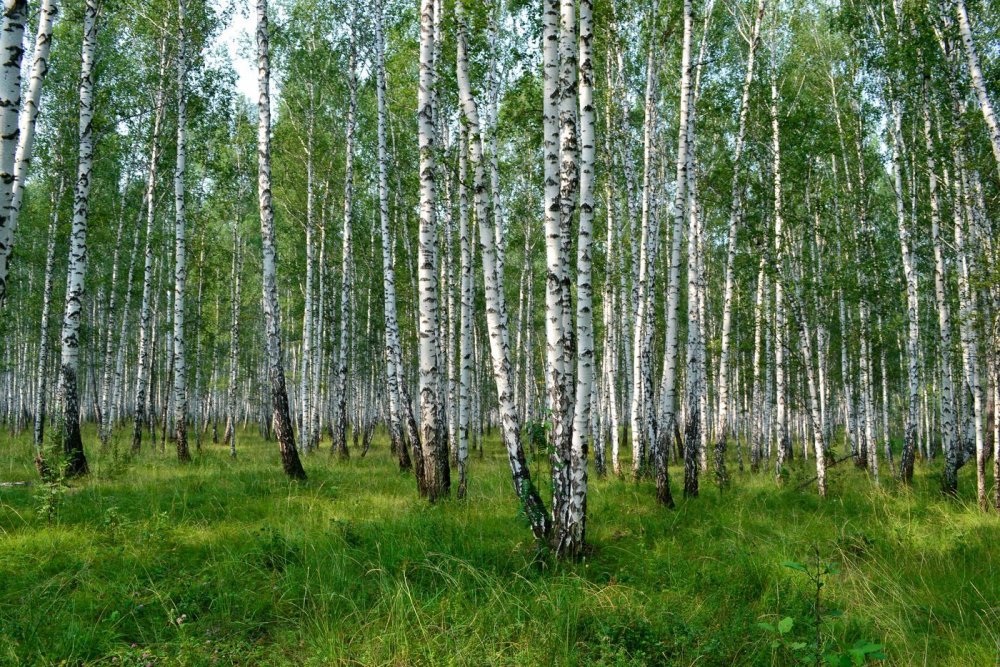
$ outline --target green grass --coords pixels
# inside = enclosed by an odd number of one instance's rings
[[[1000,520],[977,511],[969,495],[947,502],[936,493],[938,470],[918,464],[916,485],[909,491],[886,479],[880,489],[845,462],[831,471],[829,500],[793,488],[811,469],[792,467],[790,482],[780,490],[767,475],[735,474],[732,489],[721,495],[705,475],[702,496],[669,512],[655,505],[652,484],[592,479],[587,535],[592,549],[585,562],[559,565],[539,558],[516,504],[505,461],[496,442],[488,442],[485,461],[472,457],[468,500],[429,505],[417,498],[412,476],[400,473],[380,439],[367,458],[340,462],[323,452],[306,459],[308,483],[287,483],[281,472],[275,445],[246,434],[235,463],[221,446],[209,446],[184,467],[167,454],[147,451],[124,467],[98,454],[92,431],[86,431],[93,475],[68,489],[52,522],[39,514],[39,487],[0,488],[0,664],[219,665],[549,665],[553,664],[672,665],[791,664],[757,623],[809,617],[809,582],[781,562],[808,560],[814,547],[842,569],[825,590],[829,603],[845,613],[825,624],[829,635],[845,646],[862,639],[885,644],[890,665],[995,665],[1000,648]],[[27,438],[1,434],[0,481],[35,480]],[[974,491],[969,469],[962,469],[963,491]]]

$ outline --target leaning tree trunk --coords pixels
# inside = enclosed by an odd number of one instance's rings
[[[16,159],[20,135],[19,114],[21,107],[21,65],[23,54],[23,36],[28,10],[27,0],[4,0],[2,30],[0,34],[0,115],[0,194],[0,306],[6,299],[10,255],[14,238],[14,227],[17,217],[13,214],[16,183]]]
[[[263,309],[265,315],[268,368],[274,416],[274,423],[284,471],[292,479],[305,479],[306,475],[297,452],[288,401],[281,351],[280,313],[278,299],[275,237],[271,185],[270,150],[270,100],[269,96],[270,68],[268,45],[269,34],[267,12],[268,0],[257,0],[257,28],[256,32],[259,93],[258,112],[258,195],[263,253],[262,266]]]
[[[74,197],[74,212],[71,232],[64,317],[62,328],[60,394],[63,410],[63,445],[67,463],[67,473],[71,475],[87,474],[88,468],[80,432],[80,410],[78,389],[79,343],[83,296],[87,257],[87,238],[94,142],[93,137],[94,68],[97,42],[97,0],[87,0],[84,13],[82,57],[79,91],[79,137],[77,178]]]
[[[551,532],[550,518],[532,481],[520,440],[521,431],[514,390],[513,373],[507,341],[506,323],[501,316],[499,292],[502,287],[497,276],[495,234],[488,216],[482,141],[480,132],[478,111],[469,80],[464,7],[462,0],[456,0],[456,15],[458,26],[457,78],[463,115],[468,127],[470,161],[474,176],[473,192],[481,242],[488,337],[500,411],[502,437],[507,451],[515,489],[536,540],[542,541],[548,538]],[[471,281],[471,253],[463,254],[463,274],[468,266]],[[463,375],[467,363],[463,356]]]
[[[54,20],[58,12],[57,0],[43,0],[40,9],[32,63],[26,97],[19,118],[19,136],[7,135],[7,125],[3,126],[4,148],[6,152],[8,140],[16,142],[12,188],[9,211],[6,217],[7,242],[3,240],[4,231],[2,214],[0,217],[0,305],[4,302],[6,295],[6,276],[23,199],[24,187],[32,157],[36,123],[40,110],[42,85],[48,71]],[[5,20],[4,36],[0,41],[0,48],[11,57],[4,65],[12,65],[14,58],[18,59],[18,78],[21,57],[15,48],[12,52],[3,46],[2,40],[15,39],[19,24],[17,17],[12,15],[23,2],[14,2],[9,22]],[[8,82],[4,77],[14,76],[15,72],[4,67],[4,72],[0,77],[0,87]],[[19,107],[15,105],[3,112],[16,114]],[[7,123],[10,119],[4,114],[2,123]],[[22,35],[24,26],[22,21],[20,28]]]
[[[992,149],[999,173],[1000,173],[1000,126],[987,91],[976,48],[973,39],[971,24],[964,0],[956,0],[956,8],[960,33],[965,52],[972,85],[987,126]]]

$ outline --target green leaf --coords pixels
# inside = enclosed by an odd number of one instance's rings
[[[779,633],[784,634],[788,633],[792,628],[794,624],[793,618],[789,617],[784,617],[778,624],[777,628]]]
[[[799,563],[792,561],[786,561],[782,563],[784,567],[806,573],[808,572],[807,568],[803,565]]]
[[[772,624],[764,622],[759,622],[758,627],[770,632],[775,632],[776,630]]]
[[[875,644],[866,640],[858,640],[852,648],[853,651],[857,651],[863,654],[873,653],[883,649],[885,645]]]
[[[790,649],[794,651],[799,651],[804,649],[809,645],[805,642],[794,642],[789,645]]]
[[[845,654],[828,654],[826,660],[831,667],[851,667],[851,660],[849,656]]]

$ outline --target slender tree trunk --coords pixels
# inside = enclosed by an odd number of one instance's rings
[[[174,175],[175,221],[175,268],[173,331],[173,366],[174,418],[177,455],[180,462],[190,461],[186,427],[188,402],[185,327],[185,311],[187,272],[186,253],[186,219],[184,181],[186,166],[186,51],[185,0],[178,0],[178,51],[177,62],[178,94],[176,164]]]
[[[229,383],[227,395],[227,421],[225,429],[224,442],[229,445],[231,458],[237,458],[236,443],[237,397],[239,371],[239,341],[241,302],[241,273],[242,245],[239,237],[238,220],[233,220],[233,234],[231,284],[232,288],[231,307],[229,377]]]
[[[957,493],[957,434],[954,410],[953,375],[951,359],[951,323],[950,308],[946,292],[946,269],[940,232],[941,218],[935,153],[926,88],[923,101],[924,133],[927,156],[928,190],[931,214],[931,234],[935,260],[935,299],[938,315],[939,354],[938,361],[941,370],[940,415],[942,450],[945,455],[945,467],[942,479],[942,488],[945,494],[953,495]]]
[[[356,87],[356,54],[353,27],[350,31],[350,58],[348,76],[349,100],[346,134],[344,205],[344,213],[342,239],[342,256],[340,318],[340,331],[337,378],[337,400],[335,434],[332,450],[342,459],[348,458],[346,400],[347,396],[348,362],[348,326],[350,319],[350,302],[353,278],[352,254],[352,225],[354,192],[353,173],[355,122],[357,100]]]
[[[735,262],[737,247],[737,233],[742,214],[742,204],[745,187],[741,179],[741,163],[744,146],[749,107],[749,100],[754,71],[755,56],[767,0],[758,0],[756,11],[748,40],[748,52],[738,119],[738,128],[735,142],[733,162],[734,166],[727,243],[726,266],[717,389],[718,407],[716,425],[715,464],[717,482],[724,486],[727,481],[724,471],[724,460],[728,436],[729,400],[729,372],[733,303],[735,287]]]
[[[473,300],[472,250],[469,226],[467,186],[468,168],[468,132],[463,125],[459,142],[459,232],[460,254],[460,282],[459,367],[457,449],[457,460],[459,480],[458,497],[465,498],[467,486],[467,463],[469,447],[469,410],[472,375],[472,322]],[[457,63],[459,77],[466,77],[464,18],[461,12],[464,8],[459,1],[456,5],[460,31],[458,48],[463,59]],[[464,86],[464,79],[459,78],[460,83]]]
[[[643,125],[643,170],[642,208],[638,254],[637,308],[633,331],[632,364],[632,391],[630,411],[630,429],[632,456],[632,477],[637,480],[641,476],[645,457],[651,444],[646,441],[647,431],[644,427],[646,416],[651,408],[651,379],[646,373],[651,367],[649,360],[651,353],[648,344],[647,329],[651,328],[652,317],[648,310],[650,303],[650,271],[653,260],[650,250],[652,190],[652,176],[653,134],[656,120],[655,93],[654,48],[651,40],[647,51],[646,64],[645,115]],[[656,15],[654,11],[652,25],[656,25]]]
[[[143,291],[140,313],[137,370],[135,390],[134,421],[131,448],[133,453],[137,453],[141,446],[142,429],[147,419],[146,405],[147,399],[147,388],[150,383],[152,346],[149,341],[153,322],[152,314],[153,260],[153,242],[155,215],[154,199],[157,169],[160,149],[160,136],[165,110],[164,98],[167,63],[165,38],[161,38],[159,51],[160,57],[160,68],[156,95],[154,116],[145,192],[144,196],[146,216],[143,285]]]
[[[384,302],[386,379],[389,404],[389,429],[392,448],[398,455],[400,470],[408,470],[412,464],[404,436],[403,415],[405,408],[402,398],[401,385],[404,381],[401,360],[401,346],[397,313],[394,268],[392,256],[392,240],[389,229],[388,194],[388,155],[386,143],[386,81],[384,59],[383,9],[381,0],[376,0],[375,29],[376,84],[378,123],[378,186],[380,230],[381,234]],[[422,488],[422,472],[417,469],[418,488]]]
[[[306,214],[305,229],[306,263],[302,336],[302,358],[300,380],[299,444],[303,452],[310,452],[313,444],[312,427],[313,396],[311,371],[314,365],[313,337],[314,315],[313,299],[314,269],[315,264],[314,249],[315,245],[314,236],[315,221],[314,204],[314,150],[315,116],[314,86],[311,81],[307,84],[309,93],[306,146]]]
[[[671,235],[670,268],[666,306],[665,310],[666,332],[664,357],[666,361],[662,386],[664,410],[661,428],[667,436],[676,430],[676,372],[678,352],[678,314],[680,295],[681,244],[688,203],[687,191],[688,147],[688,121],[690,109],[691,73],[692,11],[689,0],[685,0],[684,8],[678,131],[675,202]],[[671,502],[667,472],[667,446],[660,448],[656,466],[657,488],[657,497],[660,502],[669,506]],[[689,473],[685,461],[685,488],[687,492]],[[691,420],[690,413],[685,419]]]
[[[7,278],[16,222],[15,203],[15,192],[17,188],[17,157],[21,134],[19,120],[21,105],[21,69],[23,54],[23,35],[28,16],[28,0],[4,0],[2,26],[0,33],[0,104],[0,203],[0,306],[5,302],[7,291]]]
[[[276,280],[277,276],[274,225],[271,189],[270,146],[270,99],[269,95],[270,65],[268,47],[269,36],[267,10],[268,0],[257,0],[257,54],[259,95],[258,110],[259,114],[258,133],[258,193],[263,253],[262,266],[263,307],[266,323],[266,347],[268,355],[268,368],[274,415],[274,423],[285,473],[292,479],[305,479],[306,475],[298,456],[289,409],[281,351],[280,328],[280,316]]]
[[[424,463],[423,473],[427,495],[432,502],[448,495],[448,460],[447,445],[439,432],[441,403],[440,388],[440,363],[441,359],[438,323],[438,295],[435,160],[437,142],[434,116],[435,60],[435,0],[420,0],[420,49],[418,107],[418,126],[420,189],[420,214],[418,256],[419,342],[420,372],[419,382],[420,398],[420,441]]]
[[[34,445],[39,451],[43,446],[46,411],[48,375],[46,371],[50,347],[49,334],[49,325],[54,277],[54,265],[59,216],[59,209],[65,189],[65,175],[60,175],[58,188],[52,191],[50,222],[48,228],[45,272],[39,341],[36,383],[36,396],[34,414]]]
[[[591,407],[594,388],[594,348],[592,262],[591,252],[594,212],[594,198],[593,194],[596,132],[593,99],[594,76],[593,71],[593,0],[579,0],[579,99],[580,121],[579,217],[578,226],[576,336],[577,378],[572,441],[570,456],[570,486],[569,515],[572,523],[569,527],[570,540],[566,551],[577,556],[585,543],[587,496],[587,448],[591,419]]]
[[[770,398],[765,395],[766,378],[761,377],[767,373],[762,368],[764,343],[762,339],[766,337],[765,327],[768,290],[766,268],[766,257],[761,255],[758,273],[754,313],[754,332],[752,405],[752,425],[750,437],[750,447],[751,469],[754,473],[758,470],[763,456],[763,441],[765,437],[764,404]]]
[[[87,238],[94,142],[93,137],[94,69],[97,41],[97,0],[87,0],[84,13],[82,60],[79,90],[79,145],[77,178],[74,197],[74,212],[71,234],[64,316],[61,338],[61,380],[60,393],[63,411],[63,445],[67,463],[67,473],[73,476],[88,473],[88,467],[80,432],[80,407],[78,385],[80,324],[82,315],[84,283],[87,259]]]
[[[476,215],[479,228],[482,255],[487,326],[490,351],[499,404],[501,433],[508,457],[515,489],[536,540],[548,539],[551,529],[550,520],[543,503],[532,482],[520,440],[520,423],[513,386],[513,372],[507,340],[506,323],[501,316],[499,293],[501,287],[497,273],[495,234],[488,217],[483,149],[477,105],[472,94],[468,71],[468,51],[463,0],[456,0],[456,12],[458,35],[457,76],[460,101],[464,118],[468,128],[469,152],[474,181],[473,189]],[[468,274],[469,290],[463,285],[463,294],[471,294],[471,252],[466,242],[463,254],[463,283]],[[467,337],[471,328],[463,325],[463,347],[471,345]],[[463,376],[472,369],[467,367],[467,356],[463,354]],[[467,308],[463,297],[463,311]],[[467,233],[459,233],[465,239]]]
[[[775,325],[775,382],[777,421],[777,453],[775,471],[777,481],[781,482],[784,462],[791,449],[788,426],[786,401],[787,397],[785,356],[786,334],[783,281],[780,275],[775,277],[774,317]],[[772,71],[770,112],[772,132],[774,211],[774,239],[775,263],[780,266],[784,258],[783,243],[782,181],[781,172],[781,147],[778,108],[777,73]],[[774,70],[773,53],[772,54],[772,70]]]

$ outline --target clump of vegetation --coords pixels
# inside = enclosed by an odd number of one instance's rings
[[[812,587],[811,614],[797,621],[792,616],[785,616],[776,624],[762,622],[757,625],[774,637],[770,647],[774,649],[783,649],[785,654],[798,664],[815,666],[848,667],[885,659],[884,646],[860,638],[847,648],[839,645],[824,628],[825,624],[842,616],[842,610],[824,605],[822,597],[822,592],[830,577],[841,573],[837,562],[823,562],[818,547],[814,546],[812,563],[807,564],[791,561],[784,562],[782,566],[806,575]]]
[[[67,463],[63,448],[63,430],[58,420],[46,433],[44,446],[35,452],[34,463],[40,480],[35,490],[36,512],[50,524],[56,520],[65,495],[69,489],[66,480]]]

